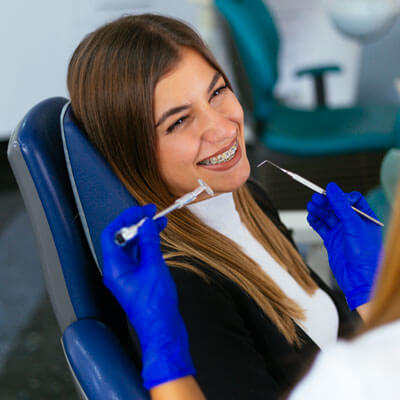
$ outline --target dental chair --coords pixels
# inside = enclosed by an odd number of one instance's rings
[[[129,338],[128,326],[124,313],[112,296],[102,284],[101,267],[100,235],[103,228],[124,209],[136,203],[75,124],[66,99],[58,97],[45,100],[35,106],[27,113],[10,138],[8,149],[8,157],[24,201],[37,241],[44,276],[51,303],[62,334],[61,341],[65,356],[80,397],[84,399],[111,399],[115,400],[130,399],[149,399],[149,395],[142,385],[140,374],[139,347],[134,345]]]
[[[326,73],[339,73],[340,67],[333,65],[302,69],[295,74],[299,77],[308,76],[314,79],[316,106],[312,111],[287,106],[274,97],[274,90],[279,75],[278,62],[280,38],[273,16],[263,0],[214,0],[215,5],[228,24],[249,85],[253,116],[256,123],[258,139],[267,149],[299,157],[310,156],[314,157],[350,153],[387,150],[393,147],[400,147],[400,108],[395,105],[384,105],[358,106],[332,109],[327,107],[325,98],[324,81]]]

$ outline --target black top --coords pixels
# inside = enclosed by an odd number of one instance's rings
[[[318,347],[300,327],[296,326],[303,344],[300,348],[290,344],[254,301],[239,287],[216,271],[196,262],[191,263],[202,269],[210,278],[209,283],[193,272],[178,268],[170,268],[178,293],[180,311],[188,331],[191,355],[197,372],[196,379],[208,400],[236,399],[251,400],[262,400],[278,398],[292,387],[318,351]],[[339,333],[350,332],[354,329],[358,321],[357,314],[351,313],[342,297],[331,291],[312,271],[311,273],[317,284],[331,296],[336,305],[339,316]],[[255,199],[266,214],[291,241],[291,234],[281,222],[277,212],[263,190],[250,180],[248,185]]]

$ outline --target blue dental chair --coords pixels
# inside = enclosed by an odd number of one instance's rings
[[[136,203],[133,199],[73,122],[67,100],[63,98],[50,98],[39,103],[29,111],[15,130],[9,142],[8,157],[31,220],[39,249],[43,273],[50,298],[62,335],[61,341],[65,356],[80,397],[84,399],[136,399],[140,400],[149,399],[147,391],[143,388],[140,373],[139,351],[129,338],[128,328],[124,314],[112,296],[102,284],[101,273],[100,233],[104,226],[124,209]]]
[[[399,107],[392,105],[379,105],[330,109],[326,105],[324,86],[324,77],[326,73],[339,72],[340,68],[336,66],[319,66],[315,68],[305,69],[297,72],[298,77],[309,75],[315,80],[316,106],[313,110],[298,109],[286,106],[274,98],[273,90],[278,79],[279,33],[272,15],[262,0],[215,0],[215,6],[228,23],[250,87],[250,94],[258,138],[268,149],[290,155],[302,157],[307,156],[320,156],[382,150],[387,150],[393,147],[400,147],[400,130]]]

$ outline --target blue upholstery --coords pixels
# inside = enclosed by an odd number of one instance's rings
[[[91,399],[148,399],[148,395],[141,385],[141,379],[133,361],[133,349],[129,341],[125,316],[115,300],[102,283],[101,276],[88,246],[75,201],[64,156],[60,122],[60,116],[67,100],[63,98],[51,98],[39,103],[28,112],[11,137],[8,152],[9,159],[31,220],[39,247],[46,284],[54,310],[62,332],[65,331],[64,346],[78,386]],[[77,140],[73,159],[79,164],[81,177],[97,184],[102,180],[103,186],[83,195],[82,202],[85,209],[85,200],[90,204],[96,203],[102,221],[111,219],[118,212],[118,208],[111,209],[111,202],[116,199],[106,186],[110,171],[89,144],[84,144],[84,136],[76,134],[72,141]],[[80,139],[85,147],[79,148]],[[88,219],[94,221],[95,215]],[[113,175],[110,180],[116,180]]]
[[[149,399],[145,391],[130,358],[126,355],[120,342],[110,328],[98,321],[92,320],[79,320],[67,328],[63,336],[63,346],[70,367],[74,372],[75,377],[81,384],[82,389],[88,399],[121,399],[131,400]]]
[[[100,315],[96,300],[96,292],[90,283],[97,278],[93,275],[92,260],[85,244],[85,240],[78,218],[74,199],[71,189],[63,153],[60,131],[60,113],[67,100],[62,98],[54,98],[43,101],[31,109],[26,115],[20,125],[18,136],[16,139],[30,173],[43,206],[63,270],[64,278],[77,319],[89,316],[96,317]]]
[[[400,146],[400,126],[396,125],[399,106],[377,106],[330,109],[324,106],[324,87],[322,77],[323,72],[337,72],[339,67],[333,66],[326,67],[318,66],[317,68],[299,71],[298,76],[308,73],[315,78],[316,97],[319,105],[315,110],[296,109],[284,106],[274,98],[273,93],[278,76],[279,34],[272,15],[263,0],[215,0],[216,7],[226,19],[232,32],[236,44],[251,88],[254,118],[257,124],[259,140],[269,149],[298,156],[311,156],[387,149]]]
[[[61,118],[64,147],[67,162],[76,200],[78,204],[79,214],[84,225],[86,236],[100,268],[102,264],[101,255],[101,233],[105,226],[125,209],[138,204],[115,175],[109,166],[88,140],[75,123],[71,114],[71,107],[67,105]]]

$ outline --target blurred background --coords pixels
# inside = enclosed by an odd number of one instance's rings
[[[3,0],[0,7],[0,47],[2,54],[0,72],[0,399],[74,399],[76,395],[60,343],[61,333],[55,320],[42,277],[39,257],[29,220],[6,156],[8,141],[13,130],[29,109],[43,99],[54,96],[68,97],[66,89],[66,71],[70,56],[82,38],[98,26],[124,14],[155,12],[180,18],[191,24],[204,38],[229,76],[245,109],[246,119],[246,135],[253,176],[268,190],[285,223],[294,230],[295,240],[310,265],[331,283],[326,257],[320,241],[307,225],[304,210],[311,193],[269,168],[257,170],[253,167],[264,158],[269,158],[323,186],[334,179],[346,190],[359,190],[374,200],[381,218],[387,217],[381,198],[382,161],[390,149],[400,146],[399,140],[382,144],[353,147],[343,142],[319,145],[318,139],[308,146],[310,136],[318,136],[307,124],[309,118],[313,127],[319,124],[332,130],[338,118],[329,114],[328,109],[347,110],[372,110],[371,115],[383,108],[372,122],[356,125],[361,130],[374,124],[381,126],[377,121],[385,112],[391,115],[384,120],[391,134],[396,134],[400,81],[400,23],[398,19],[400,0],[301,0],[263,0],[270,17],[260,24],[270,29],[270,38],[278,39],[271,45],[276,59],[270,60],[273,79],[264,110],[258,107],[261,101],[255,92],[251,68],[263,64],[268,57],[249,61],[238,44],[235,23],[225,13],[227,1],[196,0],[72,0],[65,2],[50,0]],[[291,140],[293,126],[301,127],[305,138],[303,143]],[[245,7],[251,8],[254,0],[244,1]],[[350,119],[343,129],[354,128]],[[282,121],[292,120],[293,125],[283,126]],[[312,72],[297,72],[305,68],[315,68]],[[342,134],[331,131],[333,138]]]

